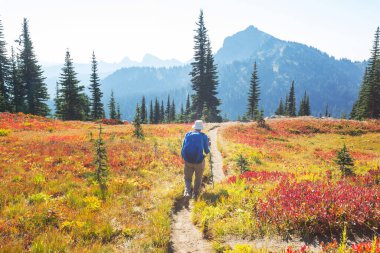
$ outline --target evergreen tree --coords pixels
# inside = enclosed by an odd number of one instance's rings
[[[351,117],[355,119],[374,118],[380,118],[380,47],[379,43],[380,37],[380,29],[378,26],[374,37],[374,41],[372,49],[370,58],[363,79],[359,94],[358,99],[354,104],[353,109],[351,113]]]
[[[165,119],[167,123],[168,121],[168,124],[171,120],[171,108],[170,99],[170,95],[168,95],[166,107],[165,112]]]
[[[184,111],[183,103],[181,104],[180,113],[178,117],[179,121],[179,123],[184,123],[185,112]]]
[[[163,100],[162,99],[161,104],[159,118],[159,123],[163,123],[165,120],[165,109]]]
[[[160,106],[157,98],[155,99],[154,112],[154,120],[153,122],[154,124],[158,124],[160,121]]]
[[[285,100],[284,109],[284,115],[289,116],[289,97],[287,93]]]
[[[339,165],[342,175],[342,176],[346,176],[353,175],[353,171],[352,169],[354,165],[354,162],[346,147],[346,145],[344,144],[341,150],[337,152],[337,158],[333,161]]]
[[[207,30],[204,24],[203,11],[201,10],[197,24],[198,28],[194,37],[194,62],[191,63],[192,69],[190,73],[191,77],[192,87],[194,91],[194,95],[192,95],[192,119],[201,118],[205,101],[206,102],[214,121],[220,121],[219,111],[217,107],[220,105],[220,101],[216,98],[218,81],[216,68],[211,50],[211,48],[207,34]]]
[[[97,62],[95,55],[93,51],[92,58],[92,72],[90,78],[90,84],[89,89],[91,93],[91,117],[93,120],[97,120],[102,118],[104,114],[104,107],[102,102],[101,101],[103,94],[101,90],[100,89],[100,79],[98,75],[98,71]]]
[[[121,104],[117,103],[116,118],[117,120],[121,121],[121,116],[120,105]]]
[[[7,111],[11,111],[11,102],[10,91],[7,83],[10,65],[6,54],[6,43],[4,39],[2,23],[0,19],[0,112]]]
[[[53,115],[57,118],[60,118],[60,112],[61,114],[63,110],[62,106],[63,106],[62,98],[61,100],[60,93],[59,84],[57,81],[56,86],[56,94],[54,99],[55,111],[55,115]]]
[[[20,55],[20,66],[22,82],[26,88],[27,108],[27,112],[33,114],[38,115],[45,116],[49,113],[49,109],[46,103],[49,97],[47,91],[47,87],[43,80],[46,79],[42,76],[43,72],[35,56],[33,47],[29,32],[28,23],[27,19],[24,18],[23,27],[21,38],[22,47]]]
[[[296,116],[296,103],[295,92],[294,81],[292,81],[292,82],[288,98],[288,103],[287,107],[289,116],[293,117]]]
[[[275,113],[277,115],[285,115],[285,110],[283,102],[282,97],[281,97],[279,106],[278,107]]]
[[[306,92],[306,90],[304,94],[304,95],[301,101],[298,114],[300,116],[309,116],[310,114],[310,112],[309,97]]]
[[[116,104],[114,96],[114,94],[113,90],[111,90],[111,94],[110,99],[108,106],[109,110],[109,115],[110,119],[117,119]]]
[[[90,120],[92,119],[91,112],[91,104],[90,99],[88,95],[84,93],[81,93],[80,96],[80,110],[82,111],[83,115],[82,121],[83,120]]]
[[[153,103],[151,99],[150,104],[149,119],[149,123],[152,124],[154,123],[154,118]]]
[[[210,122],[220,122],[222,121],[222,117],[220,115],[220,111],[218,108],[220,105],[220,100],[215,96],[219,93],[217,93],[218,80],[217,71],[217,67],[215,63],[214,65],[214,60],[209,39],[207,39],[207,44],[206,67],[206,82],[207,88],[205,92],[205,101],[207,105],[209,112],[210,112],[209,119]]]
[[[12,103],[11,103],[14,111],[17,112],[25,112],[26,110],[25,100],[26,98],[26,90],[21,79],[20,69],[19,69],[18,65],[18,61],[14,53],[13,46],[11,50],[10,68],[9,79],[8,81],[12,96]]]
[[[59,83],[58,97],[56,99],[56,105],[60,105],[56,109],[56,113],[59,118],[65,120],[85,120],[88,102],[87,104],[84,94],[83,95],[84,86],[80,85],[77,78],[77,74],[74,69],[73,63],[71,58],[69,50],[66,51],[65,61],[60,78]]]
[[[202,112],[201,120],[203,120],[205,122],[210,122],[210,117],[211,119],[209,108],[208,108],[206,103],[204,103],[204,106]]]
[[[143,130],[141,124],[141,117],[140,108],[138,104],[136,106],[136,111],[133,124],[134,126],[134,131],[133,133],[134,137],[138,138],[139,139],[143,139],[144,137]]]
[[[148,123],[148,119],[146,118],[148,117],[147,113],[147,109],[146,105],[145,96],[142,97],[141,108],[141,123],[144,124]]]
[[[176,112],[174,100],[173,98],[172,103],[170,108],[169,119],[170,117],[170,122],[174,122],[176,119]]]
[[[107,152],[105,147],[105,143],[102,138],[101,133],[102,135],[102,129],[100,124],[99,129],[99,136],[96,142],[95,143],[95,157],[94,161],[95,169],[95,179],[99,185],[101,194],[103,201],[106,199],[107,189],[107,184],[109,176],[109,172],[108,161]]]
[[[250,87],[248,95],[248,106],[247,115],[249,119],[256,119],[258,115],[257,116],[258,109],[258,105],[260,93],[259,82],[257,67],[256,63],[255,61],[252,74],[250,82]]]
[[[190,94],[188,94],[186,102],[185,116],[184,118],[185,122],[189,122],[191,119],[190,120],[191,114],[191,109],[190,98]]]

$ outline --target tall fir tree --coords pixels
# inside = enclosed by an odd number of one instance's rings
[[[11,103],[11,94],[10,89],[8,85],[8,78],[10,65],[7,56],[6,47],[6,43],[4,37],[2,23],[0,19],[0,112],[6,111],[10,111],[12,110]]]
[[[289,114],[289,98],[288,94],[286,94],[284,106],[284,115],[288,116]]]
[[[148,123],[148,119],[147,110],[145,96],[142,97],[141,106],[141,123],[144,124]]]
[[[287,103],[288,115],[292,117],[296,116],[296,104],[295,89],[295,85],[293,80],[290,89]]]
[[[218,83],[216,65],[215,65],[208,36],[207,35],[207,30],[204,23],[203,12],[201,9],[198,21],[196,24],[197,26],[196,33],[194,37],[194,60],[191,64],[192,70],[190,73],[191,76],[192,88],[194,92],[192,96],[192,119],[201,118],[205,101],[213,118],[212,121],[220,121],[221,119],[218,108],[221,102],[217,98],[217,87]]]
[[[154,116],[153,103],[151,99],[150,103],[149,118],[149,123],[152,124],[154,123]]]
[[[248,94],[248,106],[247,115],[249,119],[256,119],[259,113],[258,108],[259,97],[260,95],[259,80],[256,61],[255,63],[254,61],[253,71],[251,76],[249,93]]]
[[[304,95],[300,103],[299,112],[298,111],[298,116],[309,116],[310,114],[310,110],[309,97],[306,92],[306,90],[304,94]]]
[[[281,97],[279,105],[275,113],[277,115],[285,115],[285,109],[284,104],[282,98],[283,97]]]
[[[165,109],[163,100],[162,99],[161,104],[159,118],[159,123],[163,123],[165,120]]]
[[[88,102],[83,92],[84,90],[84,86],[82,86],[77,78],[77,74],[74,69],[73,62],[71,58],[69,50],[66,51],[64,66],[61,71],[61,75],[59,79],[59,83],[58,96],[56,99],[56,114],[60,119],[67,120],[85,120],[88,109]]]
[[[144,135],[143,130],[141,124],[141,112],[140,107],[137,103],[136,107],[136,111],[133,124],[134,126],[134,131],[133,133],[134,137],[138,138],[139,139],[144,139]]]
[[[20,69],[19,68],[18,64],[18,60],[14,52],[13,47],[11,49],[10,70],[9,77],[8,75],[9,81],[8,79],[9,86],[12,96],[12,103],[11,103],[14,111],[17,112],[25,112],[26,110],[25,100],[26,98],[26,90],[21,79]]]
[[[92,63],[90,79],[90,84],[89,89],[91,93],[91,117],[93,120],[97,120],[102,118],[104,114],[104,106],[101,100],[103,95],[103,94],[100,88],[100,79],[98,73],[98,64],[95,55],[94,51],[93,50],[92,59]]]
[[[153,123],[156,124],[160,123],[160,105],[157,98],[155,99],[154,110],[154,119]]]
[[[166,107],[165,112],[165,121],[169,123],[171,120],[170,115],[171,111],[170,96],[171,95],[168,95]]]
[[[114,96],[114,93],[112,89],[111,91],[110,100],[108,105],[109,111],[109,118],[112,119],[117,119],[116,104]]]
[[[169,114],[170,122],[174,122],[176,119],[176,112],[174,100],[173,98],[170,108],[170,110]]]
[[[37,115],[46,116],[49,112],[49,108],[46,102],[49,98],[47,90],[47,85],[44,83],[45,77],[43,77],[43,72],[40,65],[39,66],[35,55],[33,45],[30,37],[28,24],[28,20],[24,17],[23,27],[21,37],[21,42],[22,46],[20,54],[20,66],[22,82],[26,88],[27,112],[33,114]]]
[[[177,118],[179,118],[179,122],[182,123],[184,123],[185,112],[184,111],[183,103],[182,102],[180,109],[179,117]]]
[[[358,99],[354,104],[353,109],[351,113],[351,117],[355,119],[376,118],[380,118],[380,43],[380,28],[377,27],[374,38],[373,46],[371,52],[371,56],[369,60],[368,65],[365,72],[359,94]]]
[[[217,97],[218,92],[217,91],[218,84],[217,67],[215,63],[214,64],[214,59],[211,47],[209,38],[207,39],[206,58],[206,82],[207,88],[205,92],[205,101],[209,111],[209,122],[221,122],[222,118],[220,115],[220,111],[218,108],[220,105],[220,101]]]
[[[117,103],[116,115],[116,119],[120,121],[121,121],[121,116],[120,105],[121,104]]]
[[[190,116],[191,118],[191,109],[190,94],[188,94],[186,102],[186,106],[184,116],[185,114],[184,118],[185,122],[189,122],[191,120]]]

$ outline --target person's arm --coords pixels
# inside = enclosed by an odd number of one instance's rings
[[[209,143],[210,144],[208,136],[205,134],[204,135],[204,152],[207,154],[211,153],[210,152],[210,147]]]

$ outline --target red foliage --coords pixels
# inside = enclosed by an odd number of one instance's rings
[[[373,242],[361,242],[363,243],[353,244],[351,247],[354,253],[371,253],[372,251]],[[380,239],[377,239],[375,243],[375,251],[373,252],[380,253]]]
[[[264,223],[270,223],[275,225],[281,232],[296,231],[316,235],[327,234],[331,232],[339,232],[343,227],[346,222],[348,227],[353,228],[357,231],[367,231],[369,227],[380,227],[380,185],[369,187],[358,185],[345,181],[340,181],[335,184],[328,182],[316,181],[318,182],[304,181],[298,183],[287,180],[282,180],[278,187],[271,191],[268,195],[266,200],[260,200],[257,210],[258,218]]]

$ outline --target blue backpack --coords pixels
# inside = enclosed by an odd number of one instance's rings
[[[183,159],[187,162],[192,163],[200,163],[203,161],[204,157],[203,150],[204,152],[204,144],[205,134],[200,132],[190,132],[186,134],[183,145],[181,154],[182,154]]]

